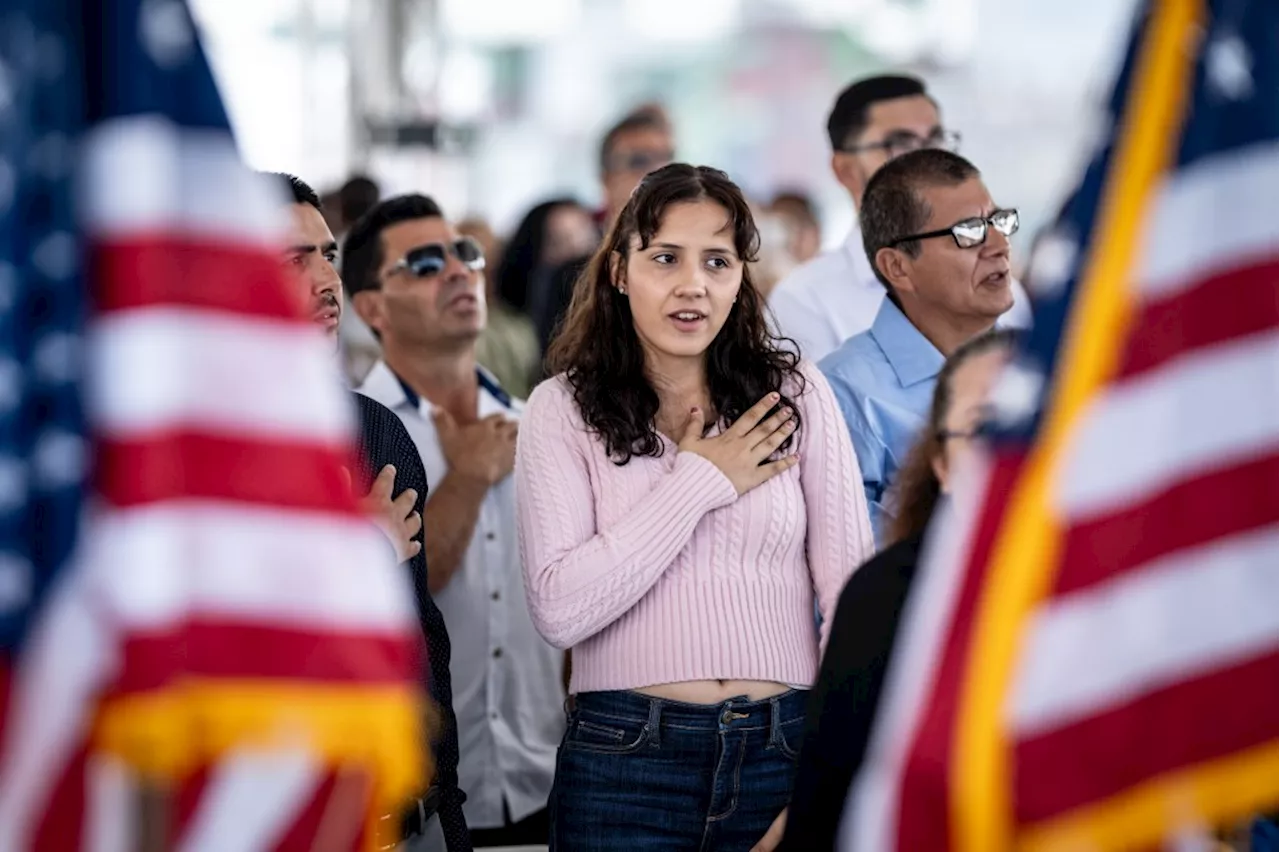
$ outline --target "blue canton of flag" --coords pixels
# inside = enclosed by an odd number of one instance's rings
[[[0,650],[7,671],[18,655],[43,599],[74,551],[89,457],[80,394],[80,357],[86,312],[81,251],[74,220],[73,153],[81,127],[79,56],[76,34],[68,30],[59,1],[19,0],[0,15]]]
[[[1080,184],[1063,205],[1055,225],[1038,239],[1027,279],[1035,307],[1035,325],[1026,337],[1013,369],[1008,370],[997,391],[995,433],[1019,441],[1029,441],[1041,425],[1042,403],[1051,391],[1049,377],[1054,377],[1084,269],[1093,218],[1103,201],[1106,173],[1113,160],[1117,140],[1125,129],[1122,119],[1129,100],[1145,94],[1132,88],[1139,58],[1137,49],[1127,51],[1109,103],[1106,129]],[[1171,167],[1176,172],[1237,149],[1244,150],[1277,138],[1277,108],[1271,84],[1277,79],[1277,39],[1274,5],[1246,0],[1215,0],[1207,5],[1207,28],[1198,35],[1202,38],[1182,127],[1166,128],[1167,134],[1181,136]],[[1159,221],[1161,241],[1190,247],[1218,242],[1247,244],[1250,233],[1224,234],[1222,229],[1240,218],[1266,218],[1271,212],[1240,210],[1234,217],[1224,218],[1225,211],[1206,205],[1181,222]],[[1217,204],[1232,203],[1223,191],[1205,198]],[[1140,11],[1145,15],[1150,7],[1144,3]]]

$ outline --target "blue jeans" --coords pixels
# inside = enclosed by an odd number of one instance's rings
[[[788,803],[800,747],[808,692],[794,690],[755,703],[741,696],[715,705],[698,705],[654,698],[627,691],[584,693],[571,700],[567,729],[558,754],[555,780],[549,803],[552,852],[713,852],[748,852]]]

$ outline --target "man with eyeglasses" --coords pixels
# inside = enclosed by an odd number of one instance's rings
[[[675,155],[671,129],[664,113],[655,105],[633,111],[609,129],[601,141],[599,169],[604,204],[600,224],[605,229],[609,228],[625,205],[635,188],[647,174],[672,162]]]
[[[865,78],[848,86],[837,98],[826,125],[833,152],[830,164],[835,177],[848,192],[856,210],[860,210],[868,181],[881,167],[898,156],[925,147],[955,152],[959,146],[959,134],[943,128],[938,107],[920,80],[909,76],[888,75]],[[855,225],[844,244],[793,270],[771,293],[769,303],[780,333],[796,341],[803,356],[817,362],[850,337],[869,328],[885,295],[865,256],[860,229]],[[1016,304],[1001,324],[1023,326],[1031,322],[1025,296],[1015,283]]]
[[[380,340],[383,355],[358,390],[391,409],[403,421],[421,456],[432,488],[423,513],[429,589],[444,617],[452,643],[451,673],[460,747],[459,784],[468,797],[464,809],[475,847],[547,843],[548,823],[545,808],[554,775],[556,751],[563,732],[562,654],[542,641],[527,612],[516,531],[513,471],[517,424],[522,407],[476,361],[476,343],[486,323],[483,251],[473,239],[461,237],[434,201],[423,195],[405,195],[382,201],[353,228],[343,243],[342,277],[356,311]]]
[[[1019,228],[1018,212],[995,204],[976,167],[956,154],[941,149],[923,149],[901,155],[882,167],[867,183],[860,218],[861,234],[867,260],[887,298],[883,299],[870,328],[850,338],[818,364],[838,399],[856,452],[878,542],[883,545],[892,509],[885,497],[926,421],[936,379],[947,357],[964,342],[992,328],[1014,302],[1010,269],[1010,238]]]

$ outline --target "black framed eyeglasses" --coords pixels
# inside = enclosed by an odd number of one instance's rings
[[[439,243],[430,243],[410,249],[400,261],[390,267],[387,274],[391,274],[403,270],[418,278],[429,278],[441,273],[447,265],[449,255],[453,256],[469,269],[475,271],[485,269],[485,260],[483,250],[479,243],[471,237],[462,237],[449,244]]]
[[[962,220],[945,229],[911,235],[898,238],[889,243],[889,247],[896,247],[906,242],[951,235],[959,248],[969,248],[979,246],[986,241],[988,224],[1007,238],[1019,230],[1019,215],[1016,209],[995,210],[989,217],[975,217]]]
[[[909,152],[928,148],[945,150],[954,153],[959,150],[961,137],[957,131],[938,129],[924,137],[909,131],[895,131],[890,133],[881,141],[843,147],[839,150],[844,153],[861,153],[882,150],[886,152],[891,159]]]

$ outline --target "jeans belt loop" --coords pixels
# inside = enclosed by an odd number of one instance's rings
[[[660,747],[660,741],[661,719],[663,707],[663,703],[661,699],[653,698],[649,698],[649,712],[646,727],[648,730],[648,744],[650,748],[656,749]]]
[[[781,723],[782,725],[779,696],[774,696],[769,698],[770,710],[770,742],[774,743],[778,743],[782,741],[781,732]]]

